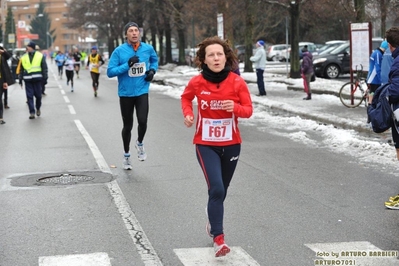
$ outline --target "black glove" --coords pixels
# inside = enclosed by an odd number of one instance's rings
[[[152,81],[155,74],[155,70],[153,69],[151,69],[145,72],[146,75],[145,80],[145,81],[149,81],[148,82]]]
[[[136,56],[131,57],[128,62],[129,67],[132,67],[134,64],[139,62],[139,57],[135,55]]]

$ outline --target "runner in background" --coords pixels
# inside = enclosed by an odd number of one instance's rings
[[[76,66],[74,58],[72,55],[72,53],[70,53],[67,57],[67,58],[64,64],[65,68],[65,72],[67,80],[67,86],[69,85],[69,81],[71,84],[71,92],[74,92],[74,81],[73,83],[74,71]]]
[[[82,54],[80,53],[78,48],[76,46],[74,49],[73,56],[75,63],[74,67],[78,80],[79,78],[80,64],[81,64],[80,62],[82,58]],[[73,89],[72,90],[73,92]]]
[[[82,51],[81,54],[82,58],[81,56],[81,66],[84,67],[86,58],[87,58],[87,53],[84,51]]]
[[[57,54],[56,58],[55,56],[55,61],[57,65],[58,69],[58,75],[61,80],[62,78],[64,62],[66,58],[66,56],[60,51],[58,51]]]
[[[91,74],[93,90],[94,92],[94,96],[97,97],[97,93],[99,84],[100,68],[105,62],[104,61],[101,56],[97,53],[97,47],[93,46],[91,50],[91,54],[89,55],[87,64],[86,69],[89,69]]]

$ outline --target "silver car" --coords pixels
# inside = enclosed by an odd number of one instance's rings
[[[282,44],[276,44],[278,45],[273,45],[269,46],[266,52],[266,55],[267,61],[280,61],[282,56],[282,51],[285,51],[289,46],[290,45]]]

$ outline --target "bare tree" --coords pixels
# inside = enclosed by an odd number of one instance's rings
[[[364,0],[354,0],[354,7],[356,14],[356,21],[354,22],[364,22],[366,21],[365,4]]]
[[[253,38],[254,20],[254,16],[253,11],[255,7],[254,6],[254,1],[256,0],[247,0],[245,6],[246,13],[245,22],[246,33],[245,36],[245,51],[246,55],[252,55]],[[249,60],[250,56],[245,56],[244,72],[253,72],[252,62]]]
[[[273,5],[278,5],[288,10],[290,14],[291,24],[290,22],[291,28],[291,32],[290,41],[291,45],[290,64],[291,68],[290,73],[291,78],[301,78],[299,59],[299,46],[298,44],[299,40],[300,10],[300,6],[308,0],[282,0],[278,1],[264,0],[264,2]]]

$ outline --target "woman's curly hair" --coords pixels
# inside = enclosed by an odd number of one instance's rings
[[[214,44],[218,44],[222,46],[226,57],[226,66],[229,66],[231,69],[233,71],[238,68],[238,59],[235,53],[231,47],[228,40],[222,40],[220,37],[216,36],[212,36],[214,37],[209,37],[205,39],[196,46],[199,48],[196,53],[196,58],[195,56],[194,62],[200,71],[203,68],[205,59],[205,50],[207,46]]]

